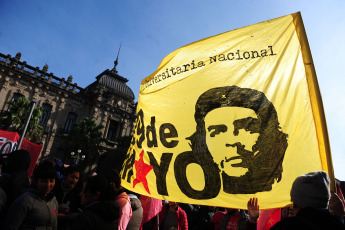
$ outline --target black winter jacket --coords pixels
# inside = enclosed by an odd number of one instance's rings
[[[306,229],[320,230],[329,229],[336,230],[345,229],[345,225],[344,225],[333,215],[326,209],[304,208],[299,211],[296,216],[287,218],[275,224],[271,229],[276,230],[295,229],[293,230]]]
[[[71,229],[76,230],[113,230],[118,228],[118,221],[120,214],[120,208],[118,204],[114,201],[102,201],[100,202],[96,202],[84,208],[82,212],[74,220],[71,226]]]

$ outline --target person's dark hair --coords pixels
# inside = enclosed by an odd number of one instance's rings
[[[195,109],[196,132],[187,139],[191,141],[191,146],[193,153],[203,160],[207,159],[212,165],[212,156],[208,149],[206,142],[205,117],[209,112],[215,109],[225,107],[238,107],[247,108],[255,111],[259,121],[259,125],[254,126],[248,122],[247,126],[255,133],[260,134],[256,143],[253,147],[253,152],[259,151],[249,163],[249,171],[244,175],[240,177],[231,177],[222,172],[223,184],[223,188],[225,192],[235,194],[250,194],[263,191],[270,191],[275,180],[280,181],[282,176],[282,164],[286,149],[288,145],[287,140],[288,135],[282,132],[278,120],[278,116],[274,106],[263,93],[257,90],[246,88],[242,88],[235,86],[226,86],[222,87],[213,88],[205,92],[198,98]]]
[[[63,169],[62,172],[64,177],[66,177],[70,174],[76,172],[82,173],[81,172],[81,171],[79,167],[75,165],[72,165],[68,166],[69,167]]]
[[[31,156],[29,152],[25,150],[21,149],[22,150],[17,150],[10,153],[7,157],[7,170],[9,173],[17,171],[26,171],[29,169],[31,158]]]
[[[122,189],[121,182],[121,180],[119,172],[115,169],[112,169],[107,172],[106,172],[105,176],[110,182],[114,184],[116,190],[117,189]]]
[[[57,175],[57,172],[54,166],[54,162],[52,160],[46,159],[45,159],[35,167],[32,177],[32,179],[38,181],[36,180],[40,178],[43,179],[56,179]]]
[[[92,176],[88,178],[86,183],[85,192],[89,191],[90,192],[93,194],[99,192],[100,194],[99,200],[102,201],[110,200],[114,200],[116,196],[115,193],[115,191],[112,184],[105,176],[101,175],[95,175],[97,176]]]
[[[125,151],[122,149],[114,149],[106,152],[99,157],[97,163],[96,173],[105,175],[107,172],[113,169],[120,171],[121,169],[126,156],[126,151]]]

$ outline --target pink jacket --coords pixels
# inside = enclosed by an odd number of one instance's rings
[[[116,197],[115,201],[120,205],[120,217],[118,223],[118,230],[125,230],[132,215],[132,212],[130,200],[126,192],[124,192],[122,193]]]

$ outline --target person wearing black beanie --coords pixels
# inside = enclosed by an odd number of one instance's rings
[[[307,173],[296,178],[291,189],[290,194],[295,216],[293,217],[286,218],[274,225],[271,229],[274,230],[297,229],[314,229],[312,230],[330,229],[334,230],[341,229],[345,229],[345,225],[335,216],[328,209],[330,197],[330,180],[326,172],[321,171]]]

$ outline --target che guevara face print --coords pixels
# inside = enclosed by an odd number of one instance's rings
[[[273,183],[281,180],[283,168],[282,164],[287,146],[287,134],[283,133],[279,125],[277,113],[274,106],[263,93],[257,90],[235,86],[226,86],[210,89],[199,96],[195,108],[195,120],[197,124],[195,133],[188,138],[191,142],[192,152],[198,156],[202,161],[212,159],[217,166],[221,178],[221,182],[224,192],[232,194],[250,194],[265,191],[271,191]]]

